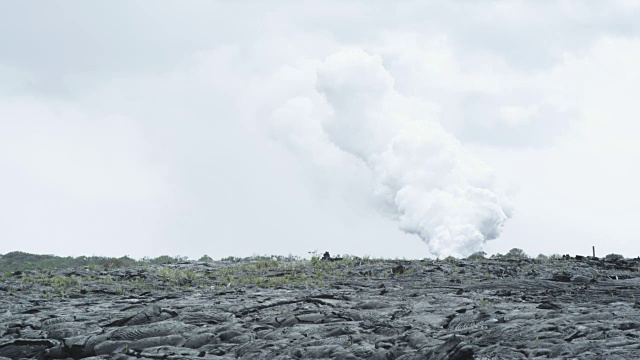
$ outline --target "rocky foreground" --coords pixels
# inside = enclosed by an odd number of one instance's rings
[[[533,358],[640,359],[640,259],[608,261],[601,259],[577,258],[541,261],[529,259],[505,260],[407,261],[348,258],[339,260],[275,260],[196,262],[117,269],[81,268],[67,270],[9,272],[0,281],[0,358],[75,359],[449,359],[528,359]]]

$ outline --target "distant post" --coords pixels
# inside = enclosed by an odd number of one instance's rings
[[[592,246],[593,257],[595,258],[595,246]]]

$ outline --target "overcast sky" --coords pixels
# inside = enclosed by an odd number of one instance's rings
[[[590,254],[593,244],[599,256],[617,252],[632,258],[640,255],[640,146],[639,137],[640,44],[640,1],[220,1],[42,1],[0,1],[0,192],[0,253],[15,251],[63,255],[143,256],[180,255],[192,258],[272,254],[308,256],[309,251],[406,258],[464,255],[481,249],[490,254],[519,247],[529,254]]]

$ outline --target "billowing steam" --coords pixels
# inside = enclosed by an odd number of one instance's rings
[[[491,170],[462,147],[458,140],[444,130],[436,121],[437,107],[423,101],[405,96],[395,91],[393,77],[383,66],[381,57],[368,55],[365,51],[350,49],[330,55],[317,69],[315,91],[321,95],[315,102],[327,102],[315,107],[329,110],[320,115],[322,137],[327,142],[360,159],[372,173],[376,189],[373,195],[381,206],[381,212],[397,220],[401,230],[420,236],[434,255],[441,257],[449,256],[462,257],[481,250],[484,243],[499,236],[510,213],[507,199],[497,187]],[[313,105],[307,105],[307,115],[299,114],[307,120]],[[307,139],[312,143],[318,143],[318,134]],[[294,110],[297,99],[289,104]],[[298,136],[299,144],[305,141]]]

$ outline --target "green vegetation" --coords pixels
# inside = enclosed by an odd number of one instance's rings
[[[17,251],[8,253],[4,255],[0,255],[0,271],[17,271],[32,270],[59,269],[79,267],[97,267],[112,268],[132,266],[137,264],[137,261],[126,256],[120,257],[121,258],[92,256],[90,257],[83,256],[75,257],[61,257],[53,255],[39,255],[26,253]]]
[[[0,277],[8,282],[6,288],[10,294],[27,289],[40,289],[43,298],[49,299],[54,297],[77,296],[92,292],[118,294],[181,290],[218,291],[236,287],[254,286],[264,288],[320,287],[344,281],[350,276],[359,276],[384,279],[394,276],[405,276],[415,271],[409,268],[402,274],[392,274],[387,260],[355,257],[347,255],[337,256],[338,261],[325,261],[316,256],[308,261],[295,256],[257,256],[242,258],[226,258],[211,267],[190,267],[185,257],[171,257],[164,255],[154,259],[150,258],[135,260],[128,257],[117,258],[99,257],[59,257],[51,255],[36,255],[19,252],[14,252],[0,256]],[[209,256],[202,256],[201,261],[214,262]],[[374,270],[370,269],[372,264],[377,265]]]
[[[8,253],[4,255],[0,255],[0,272],[6,271],[47,270],[77,268],[86,267],[93,271],[99,268],[109,269],[120,268],[128,268],[142,265],[151,264],[159,265],[174,264],[188,261],[188,257],[180,256],[171,257],[164,255],[154,258],[145,257],[140,260],[133,259],[128,256],[118,257],[86,256],[72,257],[61,257],[53,255],[43,255],[31,254],[18,251]],[[212,261],[211,257],[204,255],[200,261]]]
[[[468,257],[467,256],[467,260],[482,260],[486,259],[486,252],[482,251],[474,253]]]
[[[485,307],[489,307],[493,304],[491,302],[484,298],[481,298],[480,301],[480,307],[484,308]]]
[[[499,260],[512,259],[527,259],[530,257],[521,249],[517,248],[513,248],[506,254],[502,255],[504,254],[497,253],[491,256],[490,259]]]
[[[137,266],[154,265],[168,265],[189,262],[188,258],[183,256],[173,256],[163,255],[155,258],[145,257],[139,260],[132,259],[128,256],[118,257],[87,256],[71,257],[61,257],[53,255],[38,255],[15,251],[0,256],[0,276],[11,276],[11,272],[30,270],[47,270],[77,268],[87,268],[92,271],[99,269],[132,268]],[[248,257],[236,257],[232,256],[221,258],[220,262],[231,263],[255,263],[264,268],[277,267],[279,263],[302,261],[301,257],[290,255],[286,256],[276,255],[255,255]],[[338,266],[335,264],[351,264],[355,261],[363,262],[390,261],[390,259],[373,259],[368,256],[360,257],[349,255],[338,255],[333,258],[341,258],[338,262],[323,261],[319,253],[314,251],[309,261],[314,266],[319,266],[326,270],[332,266]],[[478,260],[531,259],[522,249],[514,248],[505,254],[496,253],[487,258],[487,254],[483,251],[477,252],[467,257],[466,260]],[[561,260],[562,256],[558,254],[546,255],[540,253],[535,259],[541,261]],[[604,259],[608,261],[614,261],[624,259],[621,254],[609,254]],[[197,261],[204,262],[215,262],[209,255],[204,255]],[[449,256],[441,261],[448,262],[457,261],[455,257]]]
[[[619,254],[613,254],[613,253],[605,256],[605,260],[612,261],[621,260],[625,257]]]
[[[327,286],[342,286],[350,278],[361,277],[373,280],[411,280],[411,274],[432,272],[434,267],[452,284],[490,281],[520,274],[524,276],[536,276],[536,264],[551,262],[556,270],[563,271],[575,265],[577,260],[554,255],[538,255],[534,261],[517,261],[521,259],[531,259],[522,249],[514,248],[504,255],[496,254],[487,259],[485,251],[474,253],[466,260],[479,262],[473,265],[457,263],[457,259],[451,256],[441,260],[426,259],[413,261],[339,255],[323,260],[317,252],[313,252],[310,259],[301,259],[296,256],[273,256],[259,255],[248,257],[226,257],[217,262],[205,254],[198,260],[209,264],[192,266],[186,257],[165,255],[155,258],[132,259],[126,256],[120,258],[104,257],[59,257],[51,255],[38,255],[16,252],[0,255],[0,282],[10,295],[26,289],[40,289],[44,298],[71,296],[80,296],[91,292],[113,294],[140,293],[155,291],[226,291],[231,288],[240,287],[281,288],[313,288]],[[612,262],[621,259],[622,255],[610,254],[605,259]],[[480,299],[479,306],[484,307],[492,305],[485,299]],[[595,280],[601,276],[597,270],[591,275]],[[423,283],[411,286],[431,286]],[[507,260],[499,264],[494,260]]]
[[[517,248],[516,248],[512,248],[505,256],[505,258],[510,259],[526,259],[530,257],[521,249]]]
[[[343,280],[352,275],[361,276],[372,276],[374,273],[362,271],[361,273],[357,271],[358,267],[382,262],[382,259],[359,258],[347,255],[343,255],[339,261],[323,261],[318,256],[314,256],[309,260],[301,260],[296,257],[258,256],[241,260],[233,259],[223,259],[223,261],[231,261],[234,265],[213,271],[208,274],[209,279],[214,280],[214,289],[238,286],[255,285],[259,287],[282,287],[289,286],[300,287],[321,286],[331,282]],[[378,275],[382,278],[391,270],[382,267]]]

